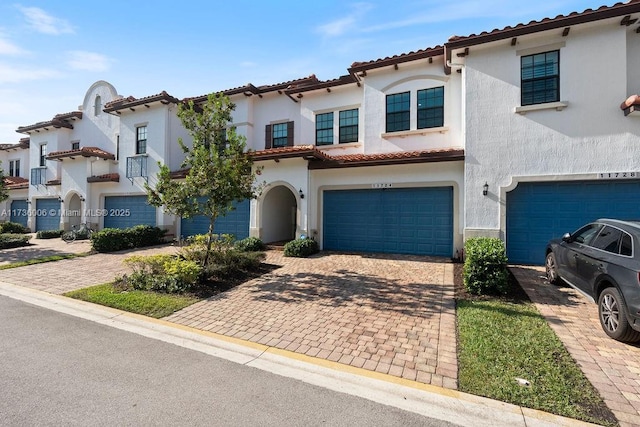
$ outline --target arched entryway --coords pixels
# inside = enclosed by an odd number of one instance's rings
[[[269,243],[294,240],[296,236],[298,206],[296,197],[292,190],[283,185],[278,185],[268,190],[264,196],[261,205],[261,214],[262,234],[261,238],[265,243]]]
[[[81,215],[82,213],[81,208],[82,202],[80,198],[76,192],[69,198],[68,206],[65,210],[65,214],[68,218],[68,226],[70,230],[74,226],[78,227],[81,222]]]

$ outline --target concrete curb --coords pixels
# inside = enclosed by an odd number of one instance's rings
[[[271,347],[175,324],[168,322],[18,286],[0,281],[0,295],[55,311],[179,346],[234,362],[336,391],[360,397],[400,409],[460,425],[489,426],[583,426],[594,425],[572,419],[431,385],[421,383]]]

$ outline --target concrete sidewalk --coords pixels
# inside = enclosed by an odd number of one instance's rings
[[[6,283],[0,281],[0,294],[35,305],[170,343],[221,358],[344,393],[365,398],[382,404],[460,425],[489,426],[586,426],[590,424],[443,388],[398,378],[386,374],[376,373],[334,362],[317,363],[317,359],[270,347],[145,317]]]

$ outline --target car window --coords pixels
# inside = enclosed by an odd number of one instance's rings
[[[632,255],[632,239],[630,235],[626,233],[623,233],[620,246],[620,253],[621,255],[630,256]]]
[[[595,239],[591,242],[590,246],[609,252],[617,254],[619,253],[619,243],[622,236],[622,231],[612,227],[608,226],[604,226],[600,231]]]
[[[588,224],[572,234],[572,241],[579,243],[585,244],[589,244],[590,241],[596,236],[602,225],[598,224]]]

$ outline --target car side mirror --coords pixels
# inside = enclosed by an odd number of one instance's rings
[[[571,234],[570,233],[566,233],[562,236],[562,240],[565,242],[570,243],[572,240]]]

